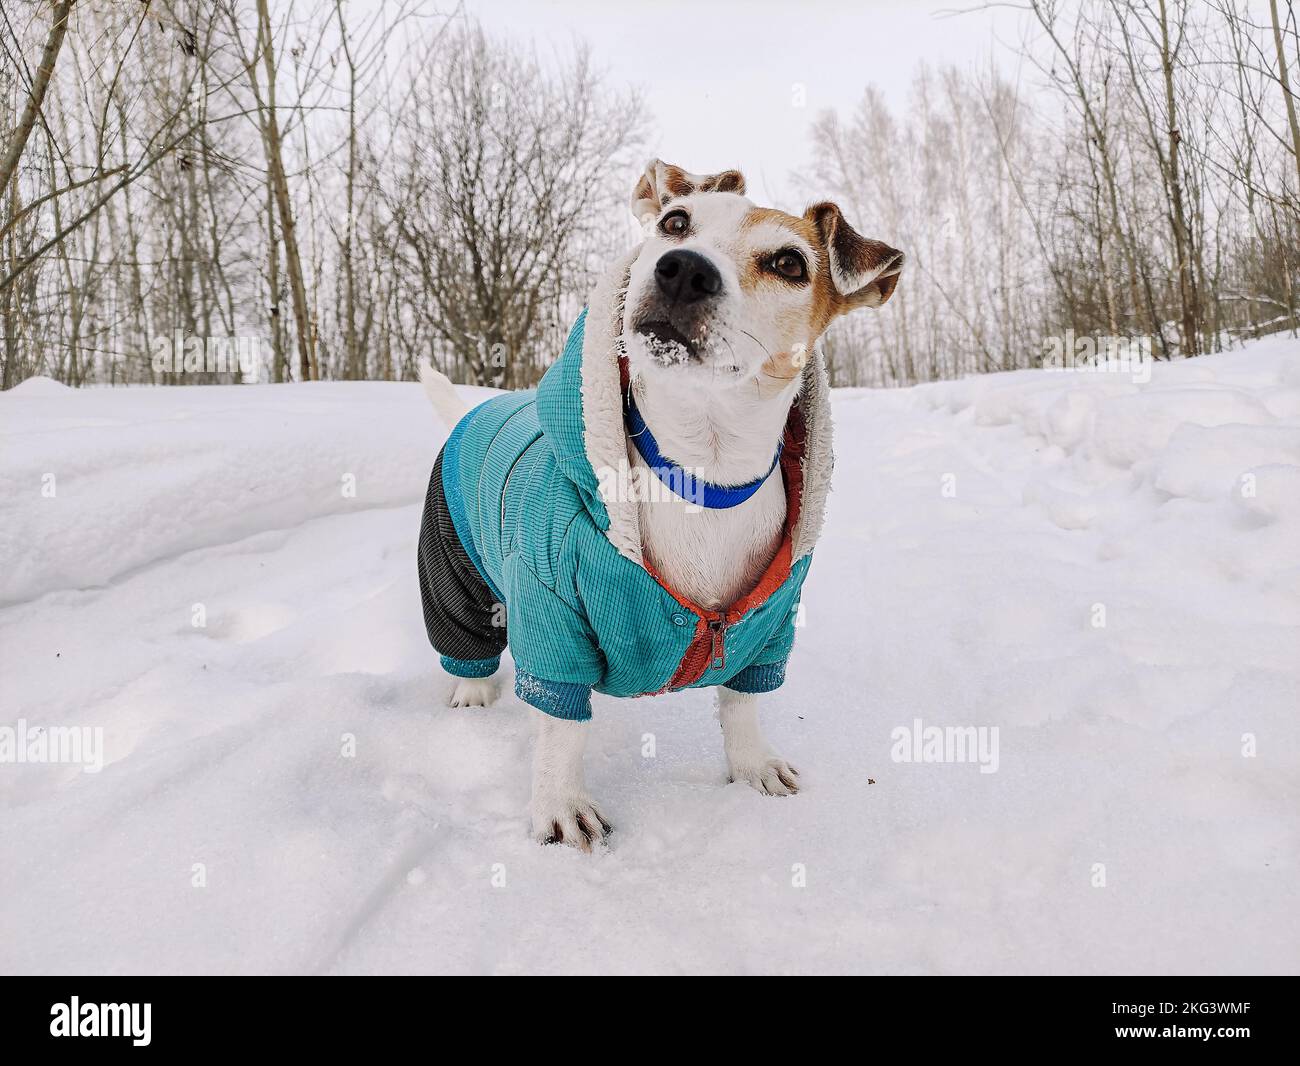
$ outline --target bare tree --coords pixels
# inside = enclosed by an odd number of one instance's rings
[[[412,310],[467,377],[476,382],[510,386],[531,383],[548,360],[543,341],[561,333],[563,297],[585,293],[593,264],[582,259],[599,244],[614,205],[621,205],[641,121],[641,105],[635,94],[604,94],[587,52],[580,49],[563,71],[548,74],[533,57],[511,51],[474,27],[451,36],[426,57],[412,93],[412,107],[399,126],[389,212],[421,294]]]
[[[299,372],[303,381],[318,378],[308,304],[291,197],[285,170],[276,100],[277,70],[273,36],[267,0],[257,0],[257,57],[261,63],[266,85],[259,88],[255,61],[248,65],[250,84],[257,104],[269,178],[269,187],[275,203],[280,236],[284,246],[286,271],[291,295],[299,360]]]
[[[50,29],[24,107],[0,162],[0,189],[8,186],[41,110],[65,37],[74,0],[56,0]]]
[[[266,341],[256,370],[275,380],[412,376],[427,356],[461,379],[512,387],[532,385],[553,359],[597,269],[634,237],[623,201],[641,164],[642,102],[608,83],[583,47],[544,59],[525,44],[491,36],[437,0],[408,0],[365,8],[340,0],[49,0],[0,17],[0,350],[3,386],[43,373],[74,384],[244,380],[203,355],[155,362],[153,353],[244,340]],[[1144,333],[1166,357],[1213,351],[1281,328],[1300,332],[1300,169],[1295,6],[1239,0],[1024,0],[1021,74],[920,69],[901,111],[867,85],[857,107],[818,117],[806,179],[809,196],[838,195],[857,224],[910,252],[909,280],[881,314],[840,321],[827,342],[835,384],[893,384],[1035,365],[1048,335]]]

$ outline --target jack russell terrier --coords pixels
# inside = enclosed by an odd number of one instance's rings
[[[799,595],[823,519],[832,463],[829,389],[817,342],[837,315],[886,302],[896,287],[904,255],[854,231],[832,202],[813,204],[801,218],[752,204],[739,171],[701,177],[655,160],[635,186],[630,206],[647,231],[641,243],[610,266],[574,326],[563,353],[535,390],[499,395],[467,412],[450,381],[425,364],[421,377],[439,415],[452,430],[435,464],[424,509],[418,560],[426,630],[445,670],[458,678],[451,706],[487,706],[496,698],[492,678],[508,645],[516,666],[516,694],[539,711],[531,806],[532,833],[540,842],[563,842],[589,851],[611,827],[585,788],[583,766],[592,691],[628,697],[714,685],[730,777],[776,797],[798,792],[799,772],[769,746],[758,725],[757,695],[780,687],[793,640]]]

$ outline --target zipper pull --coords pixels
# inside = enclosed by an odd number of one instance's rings
[[[725,633],[727,626],[725,619],[719,618],[708,621],[708,627],[712,633],[712,643],[711,668],[718,669],[725,667]]]

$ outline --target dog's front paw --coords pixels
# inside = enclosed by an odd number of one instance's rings
[[[547,795],[534,797],[531,810],[532,833],[536,841],[543,844],[566,844],[590,853],[594,845],[603,844],[613,828],[591,799],[583,793],[569,796]]]
[[[762,794],[775,796],[789,796],[799,792],[798,771],[782,758],[769,751],[757,751],[737,754],[728,758],[731,782],[743,781]]]
[[[492,705],[497,695],[496,684],[489,678],[459,678],[448,703],[453,708],[476,707],[484,707]]]

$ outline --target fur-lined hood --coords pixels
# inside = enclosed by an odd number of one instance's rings
[[[553,449],[562,472],[577,488],[592,519],[620,554],[639,564],[643,563],[637,499],[617,488],[632,483],[632,466],[624,421],[622,320],[630,267],[638,247],[616,260],[593,289],[588,307],[575,322],[562,358],[545,374],[538,391],[538,420]],[[791,511],[798,516],[790,533],[791,564],[810,554],[820,536],[833,464],[831,406],[823,355],[818,347],[806,365],[786,430],[787,478],[790,482],[788,463],[797,463],[799,486]]]

